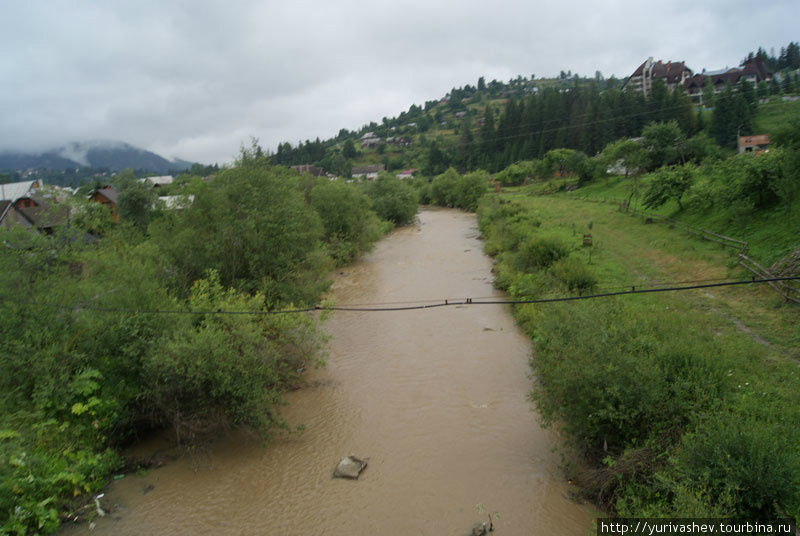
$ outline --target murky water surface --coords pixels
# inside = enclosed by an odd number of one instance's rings
[[[327,368],[308,372],[306,388],[289,394],[285,414],[290,422],[308,426],[303,434],[266,445],[238,433],[219,442],[205,455],[177,460],[143,475],[130,475],[112,485],[103,499],[105,505],[119,505],[90,531],[87,525],[65,528],[67,534],[162,535],[217,534],[256,535],[452,535],[467,534],[473,523],[487,519],[477,511],[498,512],[496,535],[583,535],[591,525],[592,508],[568,500],[568,487],[558,469],[557,438],[540,428],[527,398],[529,342],[515,327],[508,307],[497,305],[476,305],[403,312],[336,312],[325,326],[331,337]],[[377,245],[375,251],[337,276],[333,294],[338,305],[437,299],[500,296],[491,286],[491,261],[483,254],[474,216],[450,210],[425,210],[419,216],[419,225],[398,230]],[[332,479],[332,472],[340,457],[350,454],[368,458],[369,464],[358,481]]]

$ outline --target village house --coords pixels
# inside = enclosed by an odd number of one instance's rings
[[[90,198],[93,201],[107,206],[111,212],[113,220],[118,223],[119,219],[119,216],[115,209],[118,198],[118,193],[112,186],[108,185],[103,188],[98,189],[94,191]]]
[[[396,177],[400,179],[409,179],[413,178],[414,173],[418,170],[415,169],[408,169],[396,174]]]
[[[191,194],[186,195],[159,196],[157,203],[163,203],[163,207],[168,210],[178,210],[186,208],[194,203],[195,196]]]
[[[377,136],[374,132],[366,132],[360,139],[361,144],[365,147],[376,147],[381,143],[381,138]]]
[[[314,166],[310,164],[305,164],[303,165],[298,165],[290,166],[290,168],[294,170],[300,174],[309,174],[315,177],[318,177],[324,175],[324,169]]]
[[[147,177],[139,179],[139,181],[145,183],[149,183],[155,188],[165,186],[173,183],[174,178],[170,175],[166,175],[164,176],[159,176]]]
[[[69,223],[69,208],[55,202],[52,196],[29,192],[25,195],[14,200],[6,199],[0,201],[0,227],[8,228],[19,225],[47,234],[52,234],[57,227],[63,226]]]
[[[386,143],[395,146],[411,146],[411,139],[406,137],[397,136],[395,137],[386,137]]]
[[[352,168],[351,173],[352,178],[365,178],[368,180],[372,180],[376,179],[379,173],[385,170],[385,166],[382,164],[373,164],[375,165],[357,166]]]
[[[25,181],[10,183],[0,184],[0,200],[4,200],[15,201],[15,200],[26,196],[40,187],[40,181],[36,180],[28,180],[30,181]]]
[[[738,150],[739,154],[747,152],[756,154],[766,151],[770,142],[769,135],[753,135],[751,136],[740,136],[738,139]]]

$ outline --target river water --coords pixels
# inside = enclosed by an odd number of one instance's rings
[[[221,440],[203,455],[183,457],[160,468],[114,482],[102,500],[105,507],[115,505],[111,514],[98,520],[92,531],[87,524],[65,528],[64,534],[163,535],[227,534],[246,535],[454,535],[467,534],[471,526],[496,511],[496,535],[583,535],[591,525],[593,509],[567,499],[568,487],[559,469],[558,440],[552,433],[541,429],[528,399],[530,341],[515,328],[509,308],[498,305],[468,305],[402,312],[336,312],[324,327],[331,337],[327,367],[306,373],[305,388],[288,394],[287,420],[307,426],[306,432],[265,445],[241,433]],[[421,211],[417,225],[396,230],[362,260],[338,273],[332,294],[338,305],[387,303],[500,296],[491,285],[491,261],[483,254],[474,215],[444,209]],[[331,478],[338,459],[349,454],[368,459],[368,465],[357,482]]]

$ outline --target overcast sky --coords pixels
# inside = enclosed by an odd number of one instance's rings
[[[551,77],[566,69],[583,75],[628,76],[646,58],[683,61],[694,71],[735,66],[748,52],[760,46],[777,53],[791,41],[800,41],[798,0],[663,0],[659,2],[636,0],[511,1],[505,0],[316,0],[312,1],[204,0],[3,0],[0,39],[0,149],[32,149],[50,147],[72,141],[107,139],[123,141],[161,154],[206,163],[231,161],[252,135],[272,151],[279,142],[332,137],[342,128],[354,130],[446,94],[453,86],[475,85],[480,76],[504,81],[517,76]]]

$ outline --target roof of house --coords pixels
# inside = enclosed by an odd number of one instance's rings
[[[671,62],[663,63],[659,60],[655,65],[654,63],[652,74],[653,78],[665,78],[668,83],[679,83],[682,79],[682,73],[687,70],[691,73],[691,70],[686,67],[684,62]]]
[[[353,167],[351,171],[352,175],[359,174],[376,173],[385,170],[385,166],[382,164],[376,164],[372,165],[369,165]]]
[[[743,75],[755,75],[758,80],[765,80],[772,74],[764,62],[761,58],[756,57],[746,61],[742,66]]]
[[[94,195],[96,194],[101,195],[116,205],[118,197],[118,192],[114,188],[110,186],[103,187],[105,188],[95,190]]]
[[[669,61],[665,63],[660,60],[652,64],[652,78],[666,78],[667,82],[672,83],[680,82],[683,71],[688,70],[691,74],[692,70],[685,66],[685,62],[675,62]],[[642,76],[649,59],[640,65],[631,76]]]
[[[11,200],[13,201],[19,198],[27,195],[30,191],[39,186],[39,180],[29,180],[31,181],[26,181],[10,183],[0,184],[0,199],[5,200]]]
[[[738,140],[738,145],[741,147],[746,146],[767,145],[771,142],[768,135],[753,135],[751,136],[740,136]]]
[[[159,200],[163,202],[166,209],[174,209],[183,208],[190,205],[194,202],[195,196],[191,194],[187,195],[160,196]]]
[[[149,181],[154,186],[160,186],[167,185],[172,183],[174,179],[171,175],[166,175],[164,176],[159,176],[147,177],[139,179],[141,182],[145,182]]]
[[[0,222],[4,219],[7,212],[11,207],[13,203],[11,200],[2,199],[4,200],[0,200]]]
[[[736,68],[731,68],[724,72],[719,74],[712,75],[711,77],[713,85],[725,84],[729,82],[732,84],[738,83],[741,78],[743,73],[742,69]]]
[[[67,224],[69,217],[69,208],[63,205],[51,204],[46,205],[40,205],[33,207],[20,207],[16,209],[38,229],[45,229]]]
[[[704,88],[706,76],[703,74],[695,74],[684,81],[684,89],[695,88]]]
[[[740,68],[735,67],[703,72],[702,74],[697,74],[691,77],[684,82],[684,87],[687,89],[701,87],[705,86],[705,81],[708,77],[715,86],[725,84],[729,82],[733,85],[737,84],[743,76],[755,76],[758,81],[767,79],[771,74],[761,58],[754,58],[745,62]]]
[[[27,226],[34,226],[39,229],[47,229],[67,224],[69,219],[69,208],[65,205],[52,202],[50,198],[34,194],[23,196],[13,201],[9,200],[3,200],[0,204],[0,221],[4,220],[12,210],[23,217],[17,216],[16,221]],[[22,206],[16,202],[26,198],[32,200],[36,205],[31,207]]]

